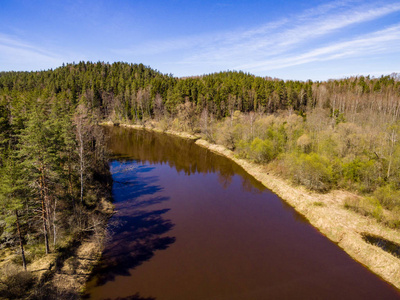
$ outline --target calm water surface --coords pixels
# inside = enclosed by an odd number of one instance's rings
[[[186,300],[209,299],[217,300],[256,299],[400,299],[399,292],[353,260],[336,245],[323,236],[289,206],[247,174],[237,165],[225,158],[199,147],[192,142],[161,134],[112,127],[109,131],[110,137],[109,146],[115,157],[110,163],[114,181],[113,192],[117,212],[110,221],[110,238],[106,245],[100,267],[95,272],[96,276],[88,283],[89,299],[153,299]]]

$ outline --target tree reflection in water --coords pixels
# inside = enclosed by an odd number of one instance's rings
[[[169,200],[169,197],[158,197],[153,195],[162,190],[160,186],[156,185],[157,177],[138,176],[138,174],[148,172],[152,168],[147,166],[138,166],[135,161],[129,161],[117,160],[112,162],[111,166],[114,180],[113,187],[113,194],[116,207],[116,213],[110,221],[108,232],[110,236],[103,252],[101,262],[93,272],[96,276],[95,280],[97,285],[102,285],[118,276],[130,276],[129,270],[134,268],[151,258],[156,250],[164,250],[170,245],[175,242],[175,238],[164,235],[175,226],[170,220],[164,218],[163,215],[170,209],[144,210],[149,206]],[[132,295],[130,299],[153,299],[151,298],[141,298],[137,295]]]
[[[245,191],[250,189],[254,192],[264,191],[266,188],[259,182],[249,175],[238,165],[226,158],[212,153],[206,149],[198,146],[191,140],[179,138],[170,135],[151,132],[143,130],[130,130],[126,128],[116,127],[109,127],[107,130],[111,138],[107,144],[112,153],[117,153],[119,158],[134,156],[138,162],[154,164],[160,163],[168,165],[175,168],[179,172],[183,172],[187,175],[198,173],[217,173],[221,184],[226,188],[231,184],[233,175],[240,175],[243,180],[242,185]]]
[[[120,297],[113,299],[113,300],[156,300],[156,298],[152,297],[141,297],[139,293],[135,293],[137,294],[126,297]],[[104,300],[112,300],[112,299],[108,298],[106,299]]]

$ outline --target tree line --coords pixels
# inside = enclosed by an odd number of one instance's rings
[[[163,74],[141,64],[129,64],[120,62],[111,64],[100,62],[80,62],[76,64],[68,64],[54,70],[35,72],[0,72],[0,90],[2,94],[25,93],[39,93],[43,98],[56,97],[60,99],[67,99],[73,106],[82,100],[93,110],[99,110],[99,115],[129,121],[139,122],[161,113],[176,116],[179,105],[189,102],[194,105],[197,113],[201,113],[205,108],[218,119],[229,116],[236,110],[243,112],[262,111],[269,114],[284,110],[290,110],[303,113],[311,108],[320,107],[330,108],[337,115],[349,112],[355,113],[368,109],[399,117],[400,112],[398,94],[399,86],[399,75],[395,74],[374,78],[360,76],[323,82],[282,80],[268,77],[263,78],[239,71],[230,71],[185,78],[177,78],[167,74]]]

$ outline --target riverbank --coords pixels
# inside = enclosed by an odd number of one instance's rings
[[[86,284],[92,273],[93,268],[99,263],[104,247],[104,241],[107,236],[107,228],[108,220],[114,212],[114,207],[112,203],[105,199],[101,199],[97,209],[104,217],[98,221],[97,229],[91,234],[83,238],[69,243],[69,248],[65,251],[61,251],[55,260],[51,261],[49,271],[51,278],[46,284],[49,287],[57,290],[59,296],[58,299],[80,299],[84,291]],[[42,278],[50,275],[42,273]],[[32,272],[33,265],[29,268]]]
[[[88,234],[84,234],[64,241],[58,246],[57,250],[47,255],[43,255],[39,258],[34,258],[27,266],[27,272],[23,272],[21,265],[15,263],[19,258],[19,254],[8,251],[3,251],[0,262],[1,276],[0,285],[0,289],[11,289],[10,295],[20,297],[27,299],[43,299],[47,298],[68,299],[79,299],[91,274],[93,268],[98,262],[101,257],[103,249],[103,242],[106,236],[106,232],[107,221],[114,211],[112,203],[106,199],[102,198],[96,209],[102,216],[97,224],[95,232]],[[25,253],[28,258],[33,255],[28,248]],[[1,294],[5,294],[8,299],[7,291],[2,291]],[[16,280],[16,284],[12,284]]]
[[[338,245],[354,259],[362,264],[391,284],[400,289],[400,259],[378,247],[368,243],[363,239],[363,235],[373,235],[400,244],[400,232],[389,228],[379,223],[374,219],[359,214],[345,208],[345,199],[359,196],[346,191],[334,190],[325,194],[321,194],[310,191],[302,186],[295,185],[289,181],[281,178],[273,173],[264,166],[242,159],[236,158],[233,152],[222,146],[209,143],[198,136],[174,131],[164,131],[153,126],[119,124],[123,127],[156,131],[196,140],[196,144],[233,160],[251,175],[293,207],[306,218],[316,228],[323,234]],[[103,125],[113,125],[111,122]]]

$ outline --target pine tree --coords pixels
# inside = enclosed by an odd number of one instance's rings
[[[32,108],[25,128],[20,135],[19,154],[25,172],[29,175],[29,179],[32,183],[31,186],[35,199],[39,200],[45,243],[46,254],[49,253],[49,232],[48,234],[49,221],[48,217],[50,209],[51,193],[51,188],[54,182],[54,170],[57,161],[56,150],[57,145],[52,142],[53,133],[51,125],[46,115],[46,111],[42,106]]]
[[[26,272],[26,263],[22,230],[21,227],[21,213],[24,209],[25,196],[27,197],[26,181],[24,179],[20,165],[18,163],[15,159],[15,157],[11,158],[9,157],[4,163],[3,167],[0,171],[0,200],[2,211],[1,217],[6,225],[6,232],[16,233],[18,239],[21,255],[23,267]]]

